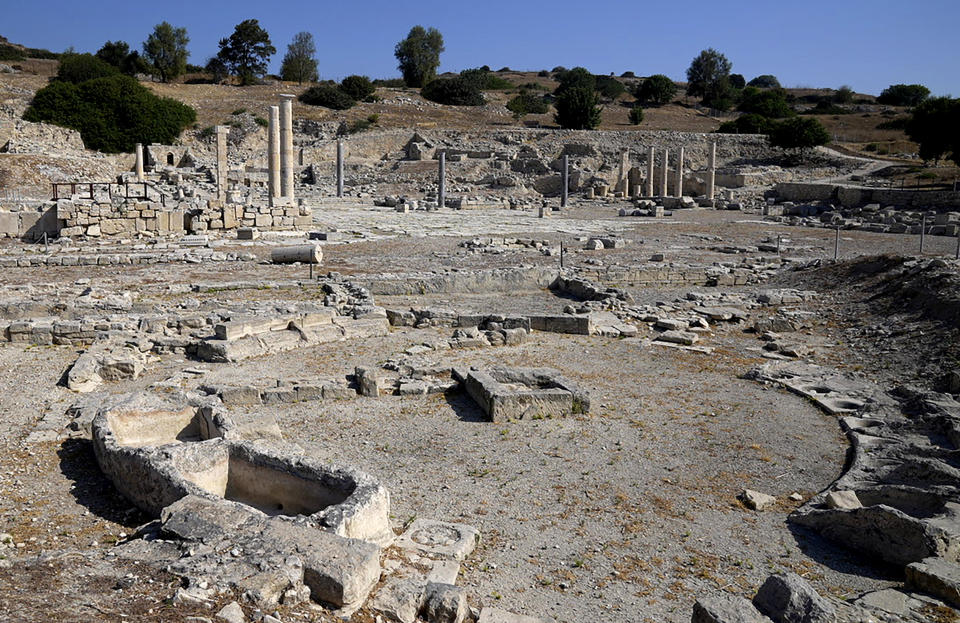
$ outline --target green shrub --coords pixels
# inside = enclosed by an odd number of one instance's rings
[[[311,87],[301,94],[299,99],[302,103],[310,105],[321,106],[336,110],[345,110],[353,107],[356,103],[354,99],[337,87],[325,84]]]
[[[27,57],[26,53],[21,49],[9,44],[0,43],[0,61],[18,61],[25,60]]]
[[[767,118],[761,115],[753,113],[749,113],[741,116],[734,120],[723,123],[716,131],[718,133],[741,134],[768,134],[771,128],[771,121]]]
[[[601,111],[598,106],[597,95],[594,90],[580,86],[575,86],[563,90],[558,94],[555,103],[556,112],[555,120],[563,129],[594,129],[599,126],[601,119]]]
[[[577,88],[584,88],[592,91],[596,90],[596,77],[584,68],[578,67],[569,70],[565,70],[555,73],[554,78],[559,84],[554,93],[559,95],[563,90]]]
[[[778,89],[760,90],[754,87],[748,87],[743,90],[741,101],[738,108],[741,112],[754,113],[770,118],[782,118],[792,116],[796,113],[791,106],[786,102],[783,91]]]
[[[742,89],[746,87],[746,81],[743,75],[739,74],[730,74],[729,79],[730,86],[735,89]]]
[[[599,75],[595,77],[596,89],[601,96],[609,100],[613,100],[626,92],[626,87],[618,80],[611,76]]]
[[[430,82],[421,89],[421,96],[428,100],[445,105],[466,106],[479,106],[485,103],[483,96],[476,84],[470,80],[458,76],[451,78],[439,78]]]
[[[215,126],[207,126],[198,132],[197,137],[201,140],[208,140],[213,137],[216,131]]]
[[[63,57],[54,80],[76,84],[99,78],[117,75],[120,70],[91,54],[70,54]]]
[[[501,73],[510,72],[512,71],[509,67],[505,66],[496,71],[498,72],[496,73]]]
[[[490,90],[504,90],[514,88],[514,84],[490,71],[483,68],[463,70],[460,74],[460,78],[469,82],[475,86],[479,91]]]
[[[236,116],[241,115],[247,112],[248,111],[244,108],[234,110],[231,114],[231,115]]]
[[[769,133],[770,141],[774,146],[786,149],[798,149],[802,151],[812,147],[827,144],[830,140],[830,135],[818,120],[813,118],[793,117],[781,122],[774,124]]]
[[[930,90],[925,86],[917,84],[910,85],[902,84],[896,84],[884,89],[878,97],[877,102],[881,104],[899,106],[917,106],[928,98],[930,94]]]
[[[644,116],[644,111],[642,107],[636,104],[630,111],[629,116],[630,123],[633,125],[639,125],[643,122]]]
[[[338,88],[355,100],[359,101],[363,100],[371,95],[375,93],[376,88],[373,83],[367,76],[352,75],[343,79]]]
[[[378,124],[380,118],[380,114],[376,113],[375,113],[368,115],[367,120],[370,124],[374,125]]]
[[[541,97],[522,90],[519,94],[507,102],[506,107],[513,113],[517,119],[527,114],[543,114],[547,112],[549,108],[549,104]]]
[[[160,98],[130,77],[118,74],[77,83],[55,81],[37,92],[30,106],[24,114],[25,120],[37,122],[43,121],[78,130],[87,148],[108,152],[132,152],[136,143],[152,143],[169,144],[175,141],[183,129],[197,121],[195,111],[187,105],[169,98]]]
[[[267,127],[269,126],[269,122],[264,118],[258,116],[254,118],[254,122],[258,125],[262,127]]]
[[[620,77],[625,78],[636,78],[635,72],[631,71],[626,71],[622,73]]]
[[[633,94],[641,104],[649,106],[654,105],[658,106],[668,104],[675,97],[677,90],[676,84],[668,77],[662,74],[656,74],[647,78],[634,88]]]
[[[825,115],[838,115],[851,114],[851,111],[826,100],[821,100],[812,108],[807,110],[802,114]]]
[[[766,74],[764,75],[759,75],[748,82],[746,86],[758,88],[774,88],[779,89],[781,86],[777,78],[773,75]]]
[[[874,152],[878,151],[878,145],[875,143],[869,143],[871,144],[867,144],[864,148],[864,151],[870,152]]]
[[[854,97],[854,93],[851,87],[844,85],[834,92],[833,99],[834,102],[840,104],[849,104],[853,102]]]
[[[551,73],[547,70],[542,70],[537,73],[538,77],[549,77]]]

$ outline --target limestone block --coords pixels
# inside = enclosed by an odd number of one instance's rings
[[[850,510],[863,507],[857,496],[855,491],[832,491],[826,497],[826,503],[829,508],[833,509]]]
[[[694,605],[691,623],[770,623],[770,619],[760,613],[752,603],[745,598],[725,593],[698,599]]]
[[[960,607],[960,565],[937,558],[927,558],[920,562],[912,563],[906,567],[905,572],[908,587],[937,596],[954,607]]]
[[[422,576],[406,577],[389,576],[370,601],[370,607],[374,610],[381,613],[389,620],[401,623],[414,623],[420,610],[423,605],[425,596],[426,580]]]
[[[469,614],[469,607],[465,590],[452,584],[428,583],[426,589],[425,601],[423,608],[423,617],[430,623],[463,623]]]
[[[480,540],[480,533],[475,527],[464,524],[439,521],[419,518],[412,522],[405,532],[396,540],[395,545],[402,549],[413,551],[430,558],[463,561],[475,548]]]
[[[753,510],[762,511],[772,507],[776,502],[776,497],[748,489],[744,489],[738,497],[747,507]]]
[[[784,574],[776,574],[769,577],[760,588],[753,600],[753,604],[762,613],[770,617],[777,623],[834,623],[836,616],[835,608],[817,593],[808,582],[793,572]]]

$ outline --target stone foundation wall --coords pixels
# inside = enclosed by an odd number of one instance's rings
[[[289,230],[309,227],[312,221],[310,208],[294,205],[282,206],[233,204],[214,199],[179,203],[173,208],[157,202],[138,199],[105,201],[70,199],[51,203],[55,224],[50,232],[65,236],[82,235],[92,237],[135,234],[145,232],[160,235],[234,229],[240,227],[257,227],[266,229]],[[0,215],[0,231],[4,230]]]
[[[846,186],[824,183],[779,183],[774,187],[780,201],[808,202],[813,201],[831,201],[842,207],[856,207],[872,203],[876,203],[887,206],[942,208],[960,208],[960,192],[948,191],[935,191],[907,190]]]

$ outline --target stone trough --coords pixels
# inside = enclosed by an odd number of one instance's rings
[[[510,368],[499,367],[488,370],[455,371],[456,375],[463,379],[463,385],[467,392],[493,422],[531,418],[562,416],[589,412],[590,403],[588,394],[571,381],[562,376],[557,370],[546,368]]]
[[[101,469],[130,501],[154,516],[188,494],[215,502],[226,500],[238,502],[259,514],[271,516],[303,517],[308,524],[333,533],[385,545],[394,539],[389,526],[389,493],[377,481],[356,469],[323,464],[275,442],[282,436],[273,420],[237,421],[217,407],[200,407],[166,402],[153,396],[133,395],[127,400],[97,414],[92,426],[94,449]]]

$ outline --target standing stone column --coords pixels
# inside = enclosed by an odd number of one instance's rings
[[[344,181],[343,174],[344,170],[343,163],[343,146],[342,139],[338,137],[336,147],[336,166],[337,188],[337,198],[343,198]]]
[[[135,171],[137,182],[144,182],[144,172],[143,149],[142,144],[137,143],[135,149]]]
[[[683,196],[683,180],[684,158],[684,147],[680,147],[679,150],[676,174],[676,180],[675,184],[676,196],[679,198]]]
[[[629,195],[628,181],[629,159],[629,150],[625,150],[621,152],[618,174],[618,179],[615,191],[623,192],[625,197]]]
[[[569,155],[563,155],[562,184],[561,207],[566,207],[568,202],[569,188]]]
[[[668,189],[669,159],[669,150],[664,148],[661,176],[661,189],[660,196],[665,197],[669,196]]]
[[[281,196],[287,199],[294,199],[294,175],[295,165],[293,159],[292,103],[294,96],[289,94],[282,94],[280,109],[280,140]]]
[[[270,106],[270,110],[268,126],[268,192],[270,200],[280,197],[280,139],[279,106]]]
[[[217,196],[218,200],[223,200],[225,197],[227,181],[227,136],[229,129],[227,126],[216,126],[216,148],[217,170],[216,174]]]
[[[445,151],[441,151],[439,155],[438,168],[438,201],[437,199],[438,209],[445,207],[445,184],[446,166]]]
[[[654,196],[654,170],[655,148],[651,145],[648,149],[647,164],[646,195],[648,197]]]
[[[713,205],[715,190],[716,158],[716,142],[711,142],[708,157],[708,170],[706,194],[711,206]]]

